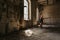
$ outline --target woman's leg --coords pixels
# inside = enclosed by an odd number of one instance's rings
[[[41,22],[39,27],[42,28],[42,24]]]

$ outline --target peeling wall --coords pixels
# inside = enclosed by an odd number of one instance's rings
[[[43,12],[42,11],[44,19],[44,23],[53,24],[59,24],[60,22],[60,5],[59,4],[55,4],[53,5],[49,5],[45,6]]]
[[[15,30],[19,30],[20,26],[20,20],[19,22],[20,18],[20,0],[8,0],[4,1],[5,0],[1,1],[0,6],[0,20],[1,18],[0,23],[0,33],[3,34],[9,33]]]

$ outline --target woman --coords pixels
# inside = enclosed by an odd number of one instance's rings
[[[43,17],[44,16],[40,15],[39,20],[39,25],[38,26],[42,28],[43,21]]]

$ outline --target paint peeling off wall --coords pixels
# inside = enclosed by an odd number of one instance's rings
[[[55,24],[59,24],[60,23],[59,19],[60,21],[60,5],[56,4],[55,5],[45,6],[45,7],[42,13],[43,13],[43,17],[46,19],[44,19],[44,23]]]

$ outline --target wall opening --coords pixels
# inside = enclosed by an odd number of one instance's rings
[[[29,17],[28,12],[28,1],[26,0],[24,0],[24,20],[28,20],[28,15]]]

